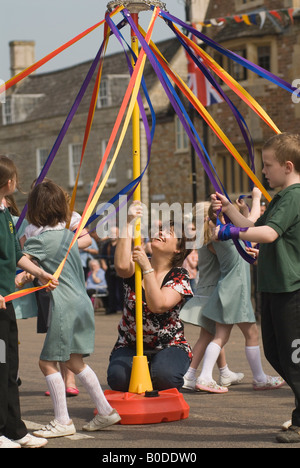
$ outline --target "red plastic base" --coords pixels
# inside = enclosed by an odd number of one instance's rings
[[[158,392],[158,396],[152,397],[145,397],[145,393],[140,395],[126,392],[127,393],[118,392],[109,390],[105,391],[105,396],[112,407],[117,410],[121,417],[121,421],[120,424],[125,425],[155,424],[157,423],[170,422],[188,418],[190,406],[185,401],[182,394],[175,388]]]

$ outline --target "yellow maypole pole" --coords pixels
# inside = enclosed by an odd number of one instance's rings
[[[129,392],[140,394],[153,389],[148,365],[147,358],[144,354],[143,343],[143,316],[142,293],[142,272],[140,267],[136,262],[135,269],[135,284],[136,306],[136,355],[133,360]],[[132,117],[132,145],[133,167],[133,180],[139,177],[141,172],[140,153],[140,113],[138,103],[136,101]],[[141,246],[141,220],[138,219],[135,226],[134,245]],[[139,45],[138,40],[132,28],[131,33],[131,47],[136,57],[138,57],[139,51]],[[129,4],[129,8],[132,14],[132,18],[137,26],[139,22],[139,14],[135,11],[134,4]],[[141,189],[139,184],[133,196],[134,201],[141,201]],[[134,58],[133,65],[134,67]]]
[[[143,338],[143,315],[142,292],[142,272],[140,266],[136,263],[135,268],[136,322],[136,357],[134,355],[129,388],[129,393],[141,394],[153,390],[147,359],[144,355]],[[136,101],[132,116],[132,144],[133,166],[133,179],[137,178],[141,175],[140,140],[140,113],[138,103]],[[145,10],[149,10],[154,6],[160,6],[163,4],[158,0],[112,0],[108,5],[108,10],[118,6],[123,5],[130,13],[133,20],[138,28],[139,23],[139,12]],[[141,220],[138,219],[135,226],[134,239],[134,246],[141,246]],[[139,46],[138,39],[133,29],[131,29],[131,47],[136,57],[139,55]],[[140,185],[136,189],[133,197],[134,201],[141,201],[141,190]],[[132,61],[133,67],[135,66],[134,58]]]

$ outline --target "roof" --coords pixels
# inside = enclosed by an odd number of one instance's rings
[[[89,61],[70,67],[52,72],[37,74],[33,74],[26,78],[15,90],[14,95],[44,95],[44,97],[40,98],[36,105],[27,117],[26,121],[51,118],[68,114],[93,61]],[[113,75],[119,75],[129,74],[127,64],[123,52],[105,56],[102,76]],[[180,43],[175,37],[156,44],[168,61],[171,61],[180,47]],[[157,81],[156,75],[149,61],[147,61],[145,68],[144,75],[149,92]],[[80,106],[80,112],[84,112],[88,111],[96,75],[96,71],[88,88]]]
[[[262,29],[260,26],[259,20],[257,25],[252,24],[250,27],[243,22],[236,23],[233,19],[229,23],[228,21],[222,26],[218,28],[214,28],[213,32],[207,31],[204,33],[213,36],[214,41],[218,43],[223,43],[230,40],[235,39],[251,37],[257,37],[271,35],[277,35],[282,34],[284,30],[283,26],[279,24],[276,20],[272,18],[268,13],[263,27]]]

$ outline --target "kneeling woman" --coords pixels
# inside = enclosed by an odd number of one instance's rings
[[[152,257],[150,261],[142,247],[135,247],[132,253],[132,243],[134,219],[142,214],[140,206],[136,201],[130,208],[126,230],[119,238],[115,254],[115,267],[118,275],[124,278],[125,295],[124,310],[118,329],[118,338],[111,355],[108,371],[108,384],[113,390],[127,392],[129,387],[133,357],[136,355],[135,289],[135,261],[139,264],[143,273],[143,331],[144,353],[148,358],[153,388],[159,390],[174,388],[180,389],[183,384],[183,377],[189,366],[192,355],[191,348],[184,336],[184,327],[179,317],[180,311],[186,297],[192,295],[188,273],[181,266],[185,258],[191,252],[186,249],[186,240],[184,235],[177,237],[173,223],[166,229],[161,229],[152,241]]]

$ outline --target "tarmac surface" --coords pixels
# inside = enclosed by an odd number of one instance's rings
[[[44,448],[88,448],[101,449],[97,452],[99,461],[113,462],[112,458],[106,458],[128,453],[139,453],[137,449],[144,449],[145,453],[153,454],[157,448],[157,459],[150,455],[149,462],[162,462],[160,453],[166,451],[196,454],[200,448],[298,448],[300,445],[281,445],[276,442],[276,434],[280,432],[282,424],[290,418],[294,405],[293,394],[287,385],[275,391],[255,392],[252,388],[252,375],[244,353],[244,337],[238,328],[234,327],[231,338],[226,348],[227,361],[231,370],[242,372],[246,375],[242,384],[230,388],[227,395],[215,395],[182,391],[183,397],[190,407],[189,417],[175,422],[143,425],[117,425],[96,433],[82,432],[81,427],[93,417],[94,406],[84,388],[77,382],[80,392],[77,397],[68,398],[69,413],[77,429],[75,436],[49,440],[48,445]],[[18,321],[20,346],[20,369],[19,374],[21,379],[20,394],[22,417],[30,431],[50,422],[54,417],[51,398],[44,396],[46,388],[45,380],[38,366],[39,354],[45,337],[36,333],[36,318],[24,320]],[[110,315],[96,314],[96,344],[94,354],[85,360],[97,374],[103,389],[107,390],[106,372],[110,353],[117,337],[117,327],[121,314]],[[199,328],[185,324],[185,335],[192,345],[197,341]],[[276,375],[266,361],[262,352],[264,371],[270,375]],[[128,459],[126,464],[135,464]],[[115,461],[122,461],[119,457]]]

